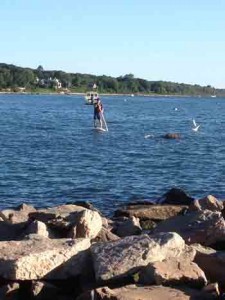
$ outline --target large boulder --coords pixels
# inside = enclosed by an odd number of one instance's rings
[[[201,211],[205,210],[216,211],[222,211],[224,207],[222,201],[220,201],[213,196],[211,195],[209,195],[203,198],[194,200],[190,206],[189,205],[189,210],[192,211]]]
[[[205,273],[208,279],[212,282],[218,282],[225,290],[225,252],[223,251],[217,251],[213,249],[208,247],[204,247],[198,244],[195,244],[191,246],[196,250],[196,255],[194,260],[198,265]]]
[[[85,261],[87,261],[87,254],[85,250],[90,247],[90,239],[79,239],[75,240],[67,239],[62,239],[56,240],[35,236],[28,240],[16,241],[0,242],[0,276],[6,279],[13,280],[33,280],[45,278],[52,279],[63,279],[80,274],[85,266]]]
[[[136,272],[142,267],[147,265],[151,262],[161,261],[167,258],[179,256],[185,246],[184,240],[176,233],[162,233],[149,237],[148,235],[132,236],[113,242],[95,244],[91,246],[91,251],[93,259],[96,280],[100,281],[116,279],[126,277]]]
[[[182,205],[137,205],[135,206],[127,206],[126,208],[120,209],[115,212],[115,216],[119,216],[134,217],[138,218],[141,220],[146,220],[148,219],[157,221],[161,221],[177,215],[182,213],[187,210],[188,206]]]
[[[144,284],[171,285],[187,285],[196,288],[200,288],[206,285],[207,281],[204,272],[200,269],[198,265],[193,262],[196,252],[192,247],[186,246],[181,254],[177,257],[171,257],[162,261],[158,261],[153,263],[150,263],[145,267],[138,273],[133,276],[135,281],[139,283]]]
[[[158,225],[154,230],[155,233],[164,232],[172,232],[170,231],[176,232],[181,235],[187,244],[199,243],[203,245],[209,246],[214,244],[218,242],[222,242],[225,241],[225,221],[220,212],[214,212],[206,210],[207,211],[199,211],[185,214],[185,215],[173,217],[158,224]]]

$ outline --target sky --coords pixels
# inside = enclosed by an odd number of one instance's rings
[[[134,74],[135,77],[150,80],[161,80],[213,86],[217,88],[225,88],[225,0],[94,0],[0,0],[0,31],[1,35],[0,62],[24,67],[37,68],[40,64],[46,70],[62,70],[66,72],[105,75],[116,77],[130,73]]]

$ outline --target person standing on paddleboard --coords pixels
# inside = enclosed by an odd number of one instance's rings
[[[104,108],[103,110],[103,106],[99,98],[97,98],[96,102],[94,104],[94,125],[95,129],[97,127],[96,120],[98,119],[100,127],[101,129],[102,127],[102,115]]]

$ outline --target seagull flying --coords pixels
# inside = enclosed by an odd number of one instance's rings
[[[194,128],[193,126],[192,129],[192,130],[197,132],[200,126],[201,125],[197,125],[194,119],[192,120]]]

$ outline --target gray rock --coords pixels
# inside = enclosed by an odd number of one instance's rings
[[[49,237],[49,232],[46,225],[43,222],[39,221],[35,221],[37,220],[33,221],[27,226],[27,227],[24,232],[24,235],[35,234],[45,237]]]
[[[62,205],[60,206],[38,211],[30,214],[30,217],[36,220],[43,222],[48,225],[51,229],[56,231],[56,234],[60,232],[63,237],[80,238],[81,237],[85,238],[87,237],[92,239],[99,233],[102,227],[102,219],[98,212],[74,205]]]
[[[194,200],[190,206],[189,205],[189,210],[192,211],[201,211],[205,210],[216,211],[222,211],[224,207],[223,203],[224,202],[220,201],[213,196],[211,195],[209,195],[201,199]]]
[[[123,222],[119,225],[116,231],[116,234],[120,237],[124,237],[128,236],[141,234],[142,230],[141,226],[140,225],[139,219],[134,217],[132,217]]]
[[[85,262],[87,259],[87,254],[85,250],[90,247],[90,239],[84,239],[71,240],[65,239],[55,240],[44,238],[39,236],[35,236],[30,239],[21,241],[0,242],[0,276],[6,279],[13,280],[33,280],[45,278],[52,279],[63,279],[80,274],[85,266]]]
[[[29,214],[36,211],[36,210],[33,206],[25,204],[21,204],[17,209],[8,209],[0,211],[0,216],[3,220],[12,224],[22,223],[27,222],[29,218]]]
[[[188,213],[184,215],[180,216],[176,216],[169,219],[161,222],[154,230],[155,233],[164,232],[176,232],[181,235],[187,244],[199,243],[207,246],[211,245],[217,242],[225,241],[225,221],[222,216],[220,212],[214,212],[206,210],[207,211],[194,212]]]
[[[91,251],[93,259],[96,280],[107,280],[116,279],[128,276],[151,262],[161,261],[167,258],[179,256],[185,246],[184,240],[176,233],[163,233],[149,237],[148,235],[132,236],[113,242],[95,244],[91,246]]]
[[[204,273],[196,263],[189,261],[184,260],[177,258],[171,258],[160,262],[156,262],[148,265],[145,269],[140,275],[140,279],[138,282],[143,283],[172,286],[170,285],[184,285],[195,288],[201,288],[205,286],[207,282],[206,277]]]
[[[195,244],[191,246],[196,250],[196,255],[194,260],[197,265],[204,271],[208,279],[212,282],[218,282],[223,288],[224,290],[225,286],[225,252],[223,251],[217,251],[213,249],[199,245]]]

